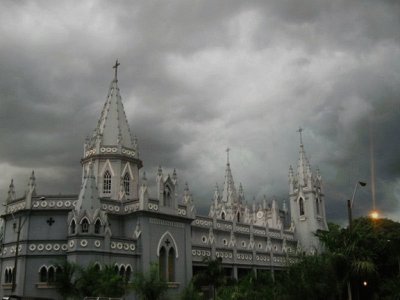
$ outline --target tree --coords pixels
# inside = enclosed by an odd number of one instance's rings
[[[98,276],[98,281],[97,286],[95,292],[96,296],[111,297],[120,297],[124,295],[126,291],[126,284],[124,281],[123,277],[118,274],[115,269],[114,265],[105,265],[101,270]]]
[[[139,297],[143,300],[159,300],[166,292],[168,287],[166,281],[160,277],[159,272],[158,264],[152,262],[149,272],[144,274],[140,272],[136,273],[134,277],[132,282],[131,287]]]
[[[203,286],[209,286],[211,291],[212,289],[213,299],[215,299],[219,287],[223,285],[226,281],[225,278],[225,274],[222,265],[222,258],[218,258],[214,260],[206,258],[203,262],[207,264],[206,268],[196,276],[194,282],[195,286],[199,289]]]
[[[77,265],[64,259],[59,261],[55,264],[57,272],[56,273],[56,277],[55,284],[57,292],[65,299],[72,298],[77,298],[79,293],[78,292],[77,285],[76,274],[79,268]]]

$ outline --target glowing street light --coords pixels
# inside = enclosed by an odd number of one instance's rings
[[[374,210],[370,213],[370,217],[375,220],[379,218],[379,215],[378,211]]]

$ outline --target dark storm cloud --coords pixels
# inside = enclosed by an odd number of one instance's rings
[[[358,179],[370,181],[370,131],[373,135],[376,172],[377,205],[388,214],[399,209],[400,170],[398,136],[400,87],[399,39],[400,5],[397,1],[350,1],[284,0],[279,1],[124,1],[115,3],[99,2],[72,3],[59,1],[7,1],[0,3],[0,132],[2,143],[0,150],[0,192],[5,196],[9,180],[14,176],[20,194],[24,188],[31,169],[36,169],[39,192],[78,192],[81,173],[79,163],[84,138],[95,128],[113,73],[111,66],[116,58],[120,58],[119,82],[127,116],[133,132],[138,136],[141,154],[148,177],[153,177],[160,163],[168,174],[176,167],[183,187],[183,181],[188,181],[200,210],[204,212],[216,181],[222,186],[225,164],[225,147],[232,147],[231,160],[235,183],[243,182],[247,199],[276,196],[280,202],[287,197],[287,171],[290,164],[297,167],[298,137],[295,131],[299,126],[305,127],[304,138],[307,153],[314,168],[319,166],[325,180],[329,218],[337,221],[346,218],[343,203],[351,194]],[[358,193],[356,215],[365,213],[370,209],[371,195],[367,188]]]

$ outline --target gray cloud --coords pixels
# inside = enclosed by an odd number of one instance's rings
[[[247,199],[275,196],[281,201],[287,197],[287,171],[290,164],[297,166],[298,136],[295,131],[300,125],[305,128],[304,137],[307,153],[314,168],[319,167],[324,177],[329,218],[338,221],[345,219],[345,200],[351,195],[355,182],[360,179],[370,181],[370,137],[372,132],[376,173],[377,207],[391,217],[399,219],[400,164],[397,125],[400,121],[400,83],[399,3],[395,1],[284,1],[154,1],[106,3],[91,3],[3,1],[0,5],[0,137],[0,193],[5,197],[10,179],[15,178],[18,192],[22,192],[32,169],[36,169],[39,193],[78,193],[81,173],[79,163],[84,138],[94,129],[112,76],[112,63],[118,57],[122,63],[119,73],[119,82],[129,122],[133,131],[138,137],[144,168],[151,178],[160,163],[168,173],[176,167],[182,182],[188,180],[197,204],[203,213],[210,200],[215,182],[222,184],[225,165],[225,147],[230,146],[232,168],[236,183],[243,182]],[[356,215],[366,214],[371,207],[371,192],[365,187],[357,196]]]

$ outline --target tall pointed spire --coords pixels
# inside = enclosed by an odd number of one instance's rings
[[[96,128],[94,131],[92,139],[92,144],[98,141],[101,145],[108,146],[116,146],[120,145],[130,149],[135,149],[134,141],[133,141],[123,105],[117,78],[118,66],[121,64],[117,61],[113,67],[115,70],[114,78],[110,85],[108,95]]]
[[[93,166],[90,162],[88,171],[85,177],[84,176],[84,181],[79,195],[76,207],[76,211],[82,211],[84,210],[89,211],[93,211],[100,208],[100,202],[97,185],[96,184],[96,180],[93,171]]]
[[[227,161],[225,175],[225,179],[224,186],[222,194],[222,201],[231,204],[237,203],[237,196],[236,189],[235,187],[229,160],[229,153],[230,149],[228,147],[226,151],[227,153]]]
[[[8,200],[9,202],[10,200],[14,200],[16,198],[16,194],[13,180],[12,178],[9,186],[8,195],[7,201]]]
[[[303,186],[307,185],[307,181],[309,176],[311,172],[311,168],[308,160],[306,155],[303,143],[302,136],[303,129],[300,127],[297,132],[299,132],[300,140],[299,158],[297,172],[298,180],[299,184]]]

